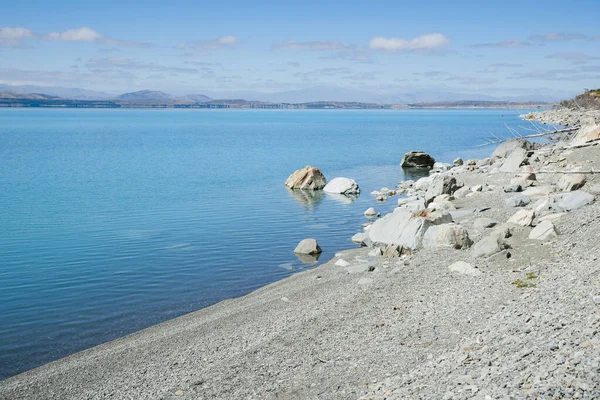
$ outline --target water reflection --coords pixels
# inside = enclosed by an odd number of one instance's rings
[[[294,253],[297,257],[302,263],[311,265],[317,263],[321,255],[321,253],[317,254],[302,254]]]
[[[404,174],[404,179],[407,180],[413,180],[415,181],[421,178],[429,176],[430,169],[428,168],[417,168],[413,167],[411,168],[402,168],[402,170]]]
[[[321,190],[297,190],[287,189],[289,195],[294,199],[303,205],[305,209],[311,210],[316,208],[322,201],[325,193]]]
[[[330,193],[327,193],[327,196],[332,199],[343,204],[351,204],[358,199],[359,195],[346,195]]]

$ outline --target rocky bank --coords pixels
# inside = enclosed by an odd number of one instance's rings
[[[402,183],[397,189],[373,192],[373,209],[377,207],[376,197],[404,193],[395,212],[378,218],[367,212],[364,231],[352,238],[363,247],[338,253],[332,261],[263,288],[242,298],[232,299],[83,352],[0,382],[0,399],[486,399],[594,399],[600,397],[600,211],[596,198],[600,192],[600,147],[596,141],[575,147],[569,145],[576,132],[557,144],[538,145],[522,141],[504,142],[489,159],[435,165],[430,177]],[[535,114],[538,119],[562,123],[545,114]]]

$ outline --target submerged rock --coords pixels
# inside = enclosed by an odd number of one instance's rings
[[[284,185],[291,189],[312,190],[318,190],[323,189],[326,185],[326,180],[324,176],[318,168],[310,166],[306,166],[305,168],[295,171],[286,181]]]
[[[435,163],[435,159],[428,154],[422,151],[412,151],[405,154],[401,162],[401,167],[406,168],[433,168]]]

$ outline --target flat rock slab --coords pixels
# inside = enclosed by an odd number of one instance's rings
[[[556,206],[557,211],[572,211],[594,202],[594,196],[589,193],[579,190],[562,195]]]
[[[457,272],[461,274],[472,276],[478,276],[482,275],[482,272],[475,268],[470,264],[466,262],[460,261],[459,261],[452,264],[448,267],[450,271]]]
[[[354,274],[367,272],[369,268],[369,264],[363,263],[355,265],[346,268],[346,271],[350,274]]]

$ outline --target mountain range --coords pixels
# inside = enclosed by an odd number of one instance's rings
[[[37,86],[29,85],[16,86],[0,84],[0,92],[9,92],[25,94],[36,94],[74,100],[105,100],[140,103],[153,102],[162,102],[172,104],[183,104],[208,102],[214,99],[243,99],[250,101],[273,103],[290,103],[294,104],[324,101],[335,102],[355,102],[381,104],[402,104],[426,102],[435,102],[467,100],[478,101],[500,101],[523,102],[531,101],[546,102],[554,102],[569,96],[564,94],[559,96],[545,93],[532,93],[526,96],[493,96],[485,94],[470,94],[457,92],[427,91],[381,94],[367,91],[336,87],[322,86],[296,90],[269,93],[252,91],[232,91],[226,92],[206,91],[202,94],[175,95],[160,91],[145,90],[120,94],[115,94],[78,88],[54,87]]]

